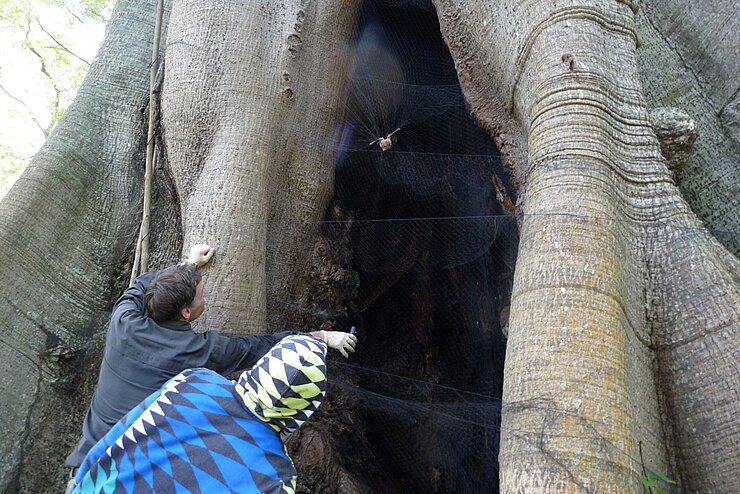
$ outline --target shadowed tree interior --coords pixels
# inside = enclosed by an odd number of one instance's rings
[[[351,319],[356,323],[363,348],[350,362],[354,385],[337,385],[365,422],[370,457],[381,475],[375,477],[376,492],[480,492],[498,485],[497,461],[505,340],[501,322],[506,320],[517,245],[517,228],[513,217],[505,213],[496,195],[512,195],[511,189],[496,190],[505,180],[495,143],[473,122],[459,86],[454,65],[442,38],[434,10],[425,4],[395,6],[365,2],[357,32],[344,129],[336,170],[335,204],[340,204],[349,220],[325,224],[325,228],[347,228],[354,268],[359,276],[359,291]],[[392,134],[390,149],[382,150],[376,139]],[[374,477],[365,460],[369,480]]]

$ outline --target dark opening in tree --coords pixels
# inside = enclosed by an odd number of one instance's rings
[[[335,197],[350,214],[349,240],[360,282],[355,318],[361,331],[362,350],[351,362],[357,383],[344,387],[366,423],[371,452],[353,453],[376,461],[376,492],[492,492],[498,490],[498,450],[505,339],[501,316],[508,310],[517,243],[516,222],[500,208],[494,175],[502,176],[498,150],[492,140],[472,121],[457,79],[454,63],[441,36],[435,12],[424,5],[389,6],[366,2],[358,27],[343,136],[337,165]]]

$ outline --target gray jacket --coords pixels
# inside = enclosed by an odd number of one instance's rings
[[[114,305],[107,334],[105,350],[99,373],[98,384],[84,419],[82,436],[78,444],[66,459],[65,464],[70,467],[79,467],[91,447],[122,417],[153,392],[158,390],[165,382],[185,369],[203,367],[211,369],[223,375],[252,366],[273,346],[284,337],[296,333],[290,332],[232,337],[222,336],[215,332],[194,333],[189,322],[173,321],[158,324],[147,316],[144,306],[144,290],[159,272],[149,272],[138,277],[133,286],[127,289]]]

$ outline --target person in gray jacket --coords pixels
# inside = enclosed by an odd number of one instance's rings
[[[205,294],[199,268],[210,260],[214,251],[209,245],[199,244],[192,247],[188,260],[163,270],[141,274],[114,304],[107,334],[104,354],[99,373],[98,383],[83,422],[81,439],[65,460],[65,465],[71,469],[72,477],[92,446],[105,435],[114,424],[139,403],[171,378],[186,369],[204,367],[224,375],[251,367],[279,341],[294,332],[228,337],[212,331],[194,333],[191,325],[205,310]],[[310,334],[326,342],[327,346],[338,350],[347,358],[349,352],[354,352],[356,336],[339,331],[317,331]]]

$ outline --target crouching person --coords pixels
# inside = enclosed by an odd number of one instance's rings
[[[171,379],[121,419],[89,452],[77,473],[74,494],[155,492],[160,493],[188,492],[217,493],[225,492],[283,494],[295,492],[297,473],[282,441],[308,419],[320,405],[326,390],[326,343],[308,334],[285,337],[251,368],[242,372],[237,381],[231,381],[217,373],[203,368],[185,370]]]

